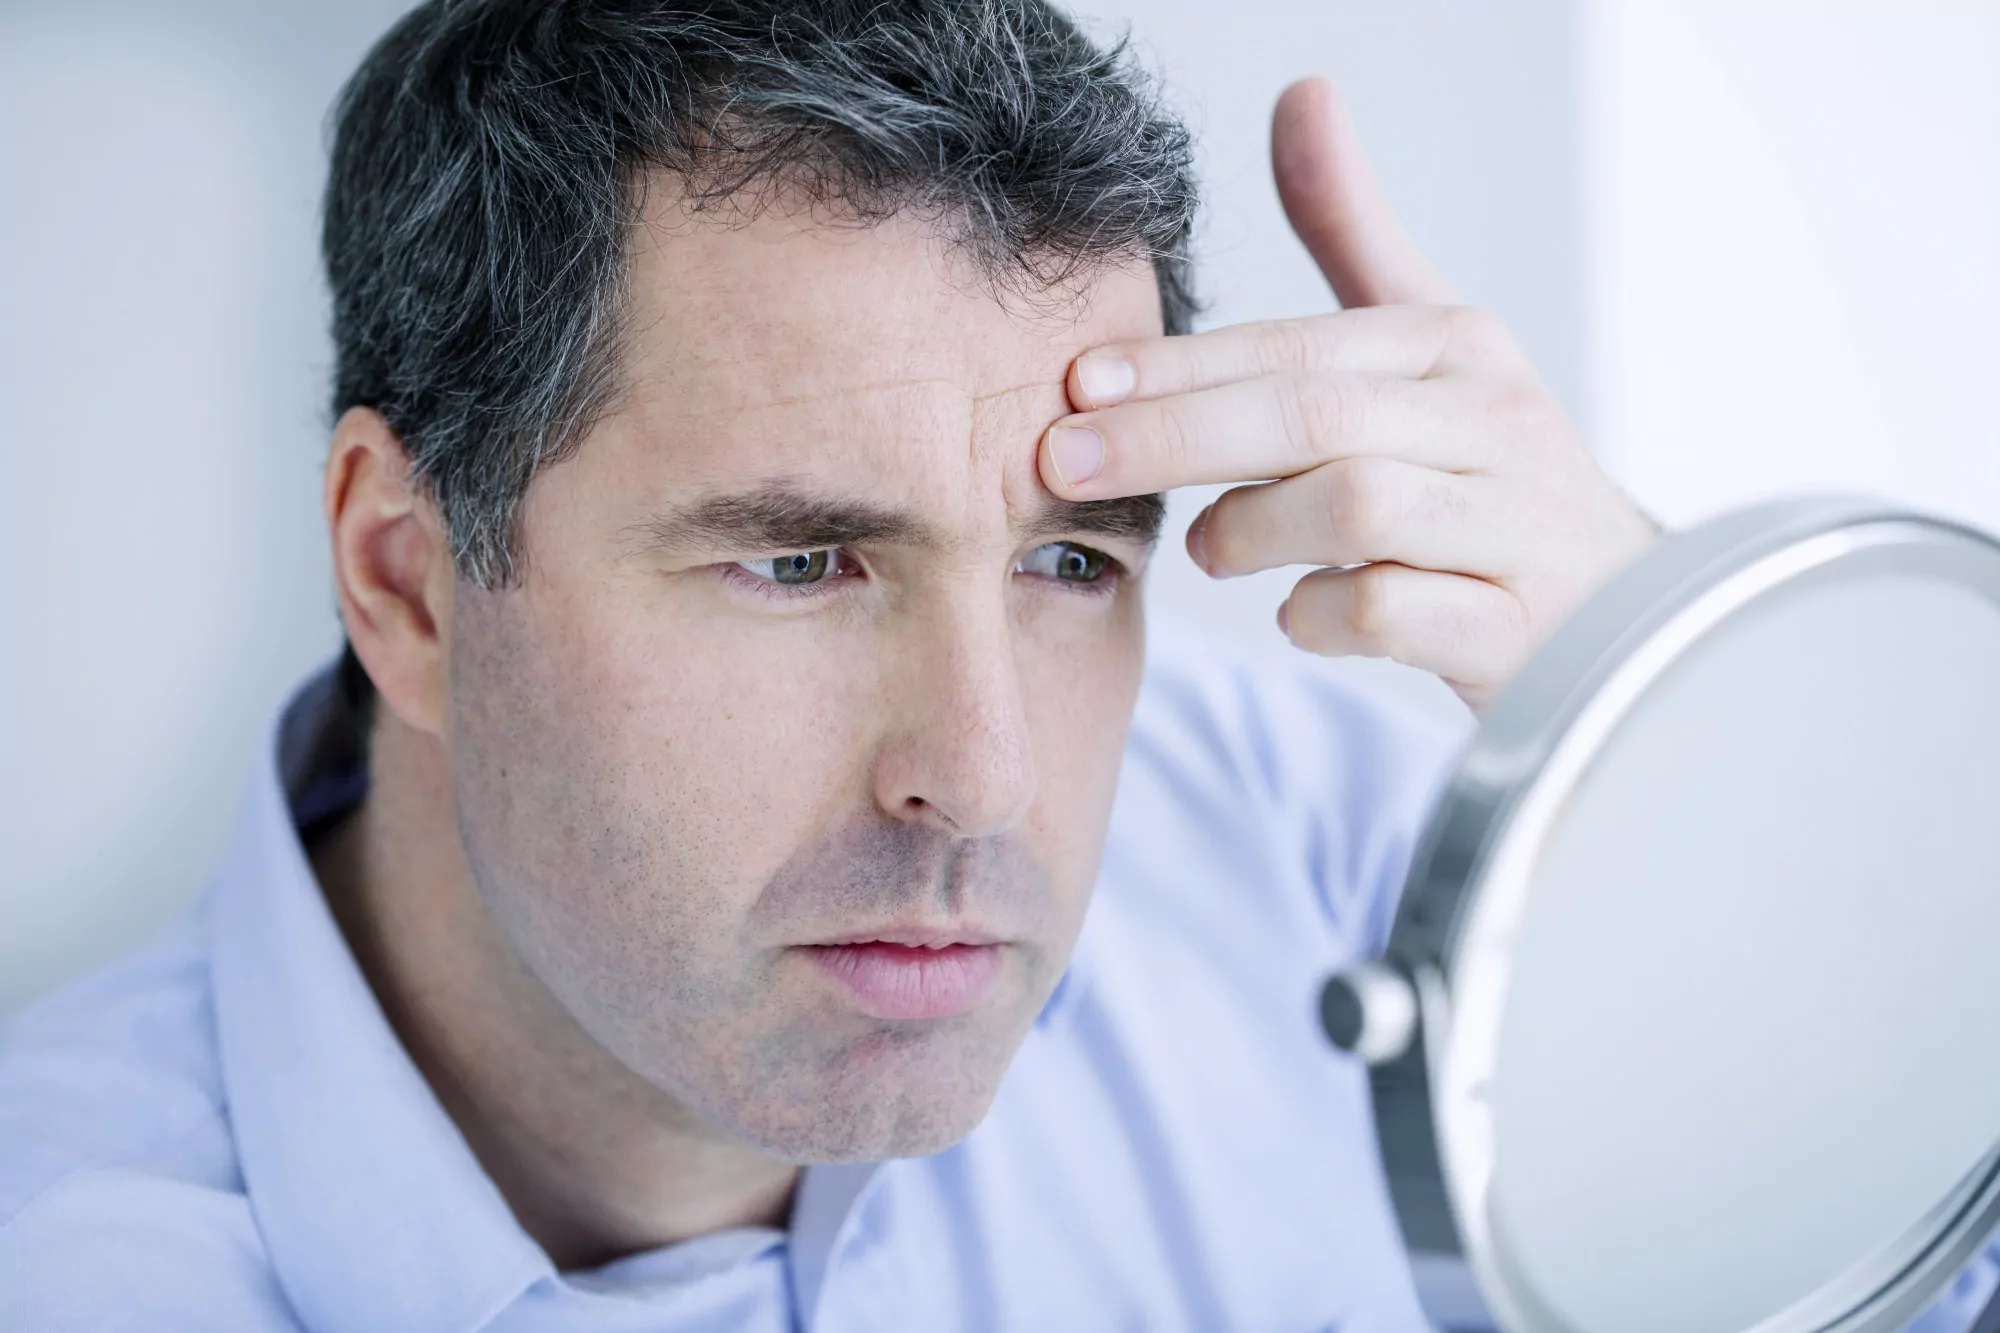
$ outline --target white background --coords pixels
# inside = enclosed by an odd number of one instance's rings
[[[1494,0],[1129,0],[1084,6],[1109,31],[1126,21],[1199,129],[1210,199],[1201,248],[1213,323],[1332,308],[1323,284],[1286,233],[1265,166],[1267,110],[1285,81],[1318,70],[1338,80],[1412,229],[1468,298],[1509,320],[1613,470],[1653,511],[1678,524],[1754,498],[1825,488],[1871,490],[2000,526],[2000,0]],[[193,896],[218,853],[264,718],[293,680],[337,644],[317,502],[327,352],[314,250],[324,111],[340,79],[401,6],[381,0],[0,1],[0,1013],[145,936]],[[1269,648],[1284,575],[1211,586],[1176,556],[1160,563],[1158,603]],[[1435,707],[1451,707],[1436,685],[1371,663],[1358,668]]]

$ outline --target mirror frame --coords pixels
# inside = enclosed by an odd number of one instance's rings
[[[1493,1071],[1511,964],[1511,945],[1541,848],[1577,781],[1651,684],[1709,631],[1768,592],[1849,561],[1907,557],[1957,577],[2000,604],[2000,541],[1973,528],[1872,501],[1840,498],[1790,501],[1744,510],[1672,536],[1597,593],[1552,636],[1485,715],[1416,852],[1385,955],[1335,975],[1322,993],[1321,1020],[1331,1040],[1369,1064],[1377,1131],[1392,1201],[1409,1251],[1464,1261],[1496,1319],[1516,1333],[1605,1333],[1573,1329],[1542,1304],[1486,1221],[1493,1168],[1492,1111],[1482,1092]],[[2000,1143],[1919,1223],[1869,1259],[1744,1333],[1887,1333],[1918,1313],[1946,1286],[2000,1223]]]

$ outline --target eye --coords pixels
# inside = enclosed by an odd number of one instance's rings
[[[1032,550],[1020,561],[1016,571],[1053,578],[1062,582],[1090,585],[1099,583],[1119,568],[1117,562],[1103,552],[1073,542],[1060,541],[1047,543]]]
[[[841,563],[838,550],[828,549],[767,558],[739,561],[736,565],[758,578],[772,583],[790,586],[816,584],[841,571]]]

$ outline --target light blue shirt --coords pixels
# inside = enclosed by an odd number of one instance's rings
[[[1171,636],[1157,636],[1134,721],[1097,891],[1069,972],[1019,1052],[984,1123],[964,1142],[934,1157],[804,1171],[788,1229],[742,1228],[636,1255],[588,1272],[559,1272],[522,1229],[392,1032],[330,917],[304,855],[298,828],[359,799],[360,774],[325,769],[328,677],[309,682],[275,725],[224,865],[195,911],[152,948],[37,1006],[0,1034],[0,1330],[33,1330],[596,1333],[803,1329],[823,1333],[875,1330],[1260,1330],[1406,1333],[1426,1327],[1381,1178],[1364,1073],[1318,1034],[1313,1001],[1328,972],[1382,945],[1412,847],[1456,740],[1338,682],[1303,657],[1242,662]],[[1990,1279],[1970,1275],[1967,1314]]]

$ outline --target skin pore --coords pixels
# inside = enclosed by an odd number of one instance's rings
[[[519,585],[487,592],[455,578],[445,537],[382,417],[357,408],[337,427],[326,485],[339,594],[349,636],[379,690],[367,801],[310,850],[329,903],[393,1026],[522,1223],[562,1267],[581,1267],[727,1226],[783,1221],[799,1163],[926,1154],[970,1132],[1069,958],[1094,878],[1143,656],[1139,584],[1159,515],[1150,499],[1063,503],[1037,475],[1038,437],[1066,411],[1065,369],[1087,347],[1159,334],[1158,292],[1144,264],[1101,271],[1062,302],[996,296],[934,227],[913,219],[841,227],[778,209],[724,226],[690,219],[662,186],[633,238],[620,400],[576,450],[536,478],[521,509]],[[886,938],[966,941],[997,962],[969,1007],[940,1017],[880,1017],[820,963],[835,945]]]

